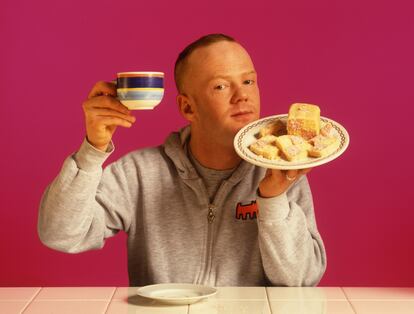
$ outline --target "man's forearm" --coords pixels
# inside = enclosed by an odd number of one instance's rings
[[[278,286],[313,286],[317,284],[321,278],[326,268],[326,255],[322,240],[318,234],[313,234],[307,230],[297,234],[291,230],[297,229],[291,225],[292,221],[267,222],[259,221],[259,242],[263,265],[266,275],[273,285]]]
[[[305,202],[306,194],[301,190],[302,199],[299,203],[306,204],[305,208],[301,208],[298,203],[292,200],[289,201],[286,193],[274,198],[258,198],[259,212],[258,224],[259,234],[259,242],[263,265],[265,271],[267,276],[273,285],[292,286],[312,286],[317,284],[321,278],[326,268],[326,254],[323,242],[317,230],[314,220],[313,206],[311,200]],[[303,180],[299,184],[303,186],[302,189],[307,190],[307,181]]]
[[[102,175],[102,167],[98,159],[95,165],[93,159],[89,156],[78,156],[82,161],[76,161],[76,156],[70,156],[65,161],[59,174],[47,189],[43,196],[39,210],[38,231],[40,239],[43,243],[51,248],[67,252],[76,252],[98,247],[103,244],[104,225],[104,211],[100,210],[95,198],[98,186]],[[85,170],[78,167],[82,163]]]

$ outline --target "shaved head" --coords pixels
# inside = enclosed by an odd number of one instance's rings
[[[202,47],[206,47],[213,44],[221,41],[236,42],[236,40],[228,35],[220,34],[210,34],[200,38],[187,46],[179,55],[177,59],[175,64],[174,75],[176,86],[179,93],[185,93],[185,75],[187,70],[188,64],[188,58],[192,53],[195,50]]]

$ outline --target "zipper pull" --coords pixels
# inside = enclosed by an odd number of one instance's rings
[[[210,224],[213,223],[214,219],[215,219],[215,215],[214,212],[215,206],[211,204],[210,205],[209,203],[208,208],[209,209],[207,217],[208,221]]]

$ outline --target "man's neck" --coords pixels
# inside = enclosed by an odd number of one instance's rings
[[[227,144],[214,142],[210,139],[206,138],[201,138],[194,134],[192,134],[189,143],[191,151],[193,155],[201,165],[207,168],[218,170],[223,170],[230,169],[234,168],[240,163],[241,159],[236,153],[232,144],[232,143]]]

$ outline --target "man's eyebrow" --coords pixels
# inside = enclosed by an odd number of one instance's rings
[[[217,79],[224,78],[222,79],[227,79],[233,77],[230,75],[216,75],[212,77],[209,81],[211,81]],[[256,71],[254,70],[250,71],[249,71],[241,73],[240,75],[245,75],[256,74]]]

